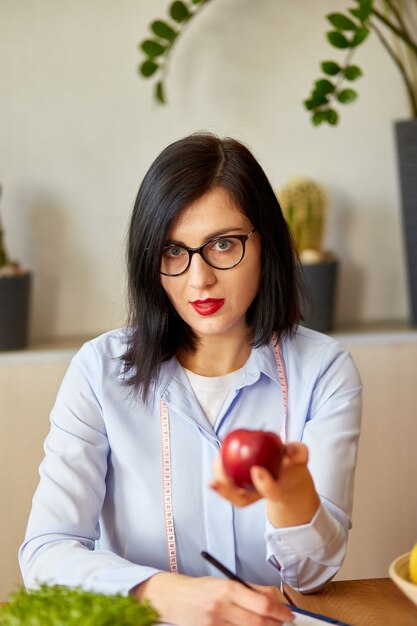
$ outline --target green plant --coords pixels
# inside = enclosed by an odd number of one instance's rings
[[[166,103],[165,90],[165,82],[167,75],[170,56],[175,43],[189,21],[189,20],[200,12],[201,8],[212,0],[191,0],[191,2],[176,0],[170,3],[168,10],[169,16],[168,21],[159,19],[154,21],[150,24],[150,29],[152,33],[152,38],[147,38],[140,43],[140,47],[145,56],[145,60],[141,64],[139,70],[141,75],[146,78],[153,76],[159,76],[155,84],[154,96],[157,101],[163,104]]]
[[[278,191],[277,195],[285,218],[290,227],[293,239],[302,261],[312,257],[315,260],[319,260],[323,255],[322,248],[328,200],[327,195],[323,187],[313,180],[305,177],[295,177],[290,180]]]
[[[5,266],[8,262],[8,257],[5,246],[4,239],[4,231],[2,225],[1,218],[0,220],[0,269]],[[0,187],[0,198],[1,196],[1,185]]]
[[[8,262],[8,258],[4,242],[4,233],[1,222],[0,223],[0,269],[5,266]]]
[[[1,216],[0,217],[0,276],[7,276],[14,275],[22,273],[22,269],[19,263],[10,259],[7,252],[5,244],[4,230],[2,225]],[[0,186],[0,199],[2,190],[1,185]]]
[[[336,103],[349,104],[358,98],[357,90],[343,86],[358,79],[363,73],[360,67],[351,63],[355,51],[368,37],[372,30],[376,35],[400,71],[409,101],[410,109],[413,117],[417,117],[417,32],[413,32],[413,19],[417,20],[417,15],[412,13],[417,9],[417,0],[356,0],[356,7],[348,9],[348,13],[332,13],[326,16],[333,29],[326,33],[328,40],[334,48],[347,52],[341,63],[331,60],[321,62],[323,76],[315,82],[309,98],[304,101],[304,105],[311,113],[312,124],[317,125],[326,122],[332,125],[336,125],[340,116],[334,107]],[[392,35],[387,38],[387,32]]]
[[[322,77],[315,81],[310,96],[304,101],[304,105],[311,114],[311,120],[314,125],[325,123],[336,125],[339,120],[339,114],[334,105],[347,105],[358,98],[357,91],[351,87],[351,83],[361,77],[364,71],[351,61],[356,51],[367,39],[372,31],[378,38],[399,70],[408,96],[412,116],[417,118],[417,0],[350,0],[355,4],[344,12],[331,13],[326,17],[332,28],[326,33],[329,43],[339,51],[345,51],[345,56],[341,61],[327,60],[321,63]],[[157,102],[166,103],[165,86],[171,53],[174,44],[192,18],[199,14],[201,7],[213,0],[177,0],[170,3],[168,10],[169,15],[168,19],[153,21],[150,26],[153,38],[148,38],[141,42],[140,47],[145,57],[139,68],[140,73],[144,78],[157,77],[154,94]]]
[[[119,595],[106,595],[60,586],[54,586],[42,585],[39,589],[30,591],[20,588],[10,595],[9,602],[0,608],[0,626],[150,626],[157,623],[158,616],[155,610],[147,603],[140,603],[134,598],[130,596],[126,597]]]

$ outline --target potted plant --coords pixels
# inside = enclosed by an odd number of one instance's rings
[[[371,31],[375,34],[400,72],[409,102],[411,119],[395,122],[395,130],[398,170],[401,194],[402,221],[407,273],[411,324],[417,325],[417,0],[356,0],[357,7],[349,10],[349,14],[334,13],[326,16],[334,29],[327,34],[329,42],[336,48],[347,52],[342,64],[335,61],[325,61],[320,64],[324,75],[316,81],[309,97],[303,104],[311,113],[312,123],[316,125],[324,123],[337,124],[339,116],[333,104],[338,103],[343,104],[353,102],[357,97],[356,90],[344,87],[348,82],[353,81],[362,76],[362,69],[357,65],[350,64],[357,47],[366,40]]]
[[[55,585],[42,585],[38,589],[27,591],[21,587],[11,594],[8,603],[0,607],[0,626],[107,626],[111,624],[115,626],[152,626],[158,622],[158,614],[147,602],[139,603],[133,596],[109,595],[86,591],[81,589]]]
[[[310,94],[304,101],[304,105],[311,115],[311,122],[317,126],[324,124],[337,125],[340,119],[339,108],[356,100],[358,96],[357,89],[352,87],[363,73],[359,65],[353,63],[356,52],[372,34],[377,37],[400,73],[410,105],[410,119],[395,124],[405,243],[412,322],[417,325],[417,128],[417,0],[351,0],[351,6],[344,12],[336,12],[325,16],[330,28],[326,34],[328,41],[338,52],[341,58],[320,62],[322,76],[315,81]],[[156,77],[154,96],[159,103],[166,103],[165,86],[169,68],[169,62],[174,45],[191,20],[197,16],[205,5],[214,0],[176,0],[169,3],[167,19],[153,21],[150,26],[152,35],[141,42],[140,47],[145,57],[138,68],[144,78]]]
[[[290,227],[292,234],[301,262],[303,282],[302,299],[302,311],[305,325],[321,332],[327,332],[333,329],[338,266],[338,261],[335,255],[331,252],[323,250],[324,230],[328,205],[328,197],[323,187],[314,180],[304,177],[295,177],[287,182],[277,193],[284,215]]]
[[[8,350],[24,348],[28,342],[28,330],[30,297],[31,279],[31,273],[23,269],[19,263],[10,259],[7,253],[4,241],[4,234],[0,218],[0,350]],[[1,185],[0,187],[0,197],[1,195]]]

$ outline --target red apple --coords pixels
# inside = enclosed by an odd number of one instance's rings
[[[222,442],[221,455],[225,473],[236,486],[249,490],[254,491],[255,489],[250,476],[250,468],[253,466],[260,466],[264,467],[271,473],[274,478],[278,478],[285,448],[279,436],[273,432],[267,431],[243,429],[237,429],[229,433]]]

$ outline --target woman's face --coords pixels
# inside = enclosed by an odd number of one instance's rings
[[[231,269],[221,270],[210,267],[198,253],[193,255],[189,268],[184,274],[177,276],[169,276],[161,275],[161,283],[171,303],[179,315],[191,328],[197,337],[202,338],[210,336],[237,337],[245,337],[248,329],[245,319],[246,312],[258,292],[261,272],[261,244],[259,234],[255,231],[247,240],[245,246],[245,256],[239,264]],[[221,188],[214,188],[188,206],[175,218],[167,236],[167,243],[173,243],[190,248],[199,247],[214,237],[226,235],[247,235],[254,227],[246,216],[240,211],[227,191]]]

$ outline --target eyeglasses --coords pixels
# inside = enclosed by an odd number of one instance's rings
[[[201,255],[205,262],[210,266],[219,270],[225,270],[230,269],[238,265],[244,257],[245,253],[245,244],[248,239],[256,230],[255,228],[246,235],[237,235],[214,237],[201,246],[196,248],[189,248],[174,244],[168,244],[164,246],[161,258],[161,266],[160,273],[166,276],[178,276],[186,272],[191,264],[192,256],[197,253]]]

